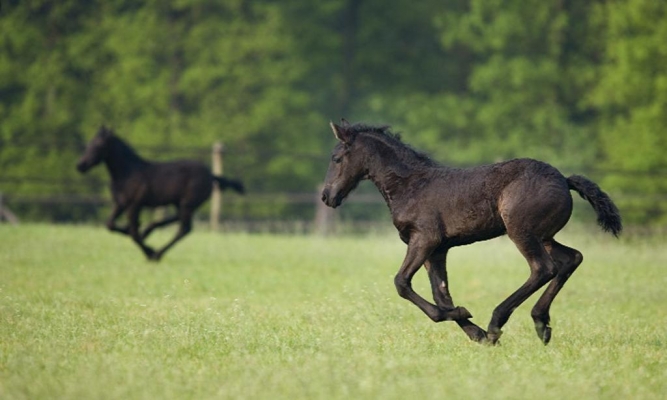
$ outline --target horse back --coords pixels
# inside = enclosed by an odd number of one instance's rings
[[[188,160],[182,160],[173,162],[151,163],[142,173],[142,177],[145,187],[144,202],[146,206],[159,206],[173,204],[178,206],[183,205],[195,207],[207,200],[211,193],[212,187],[212,176],[208,167],[202,163]]]
[[[394,216],[395,224],[398,229],[419,229],[428,231],[431,236],[438,235],[451,245],[460,245],[493,238],[507,233],[506,215],[520,216],[522,209],[535,212],[551,206],[550,202],[567,202],[571,198],[565,177],[551,165],[533,159],[516,159],[499,163],[471,168],[443,168],[433,171],[428,184],[408,201],[402,212]]]

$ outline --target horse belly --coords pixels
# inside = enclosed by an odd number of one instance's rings
[[[208,198],[212,187],[212,183],[210,173],[204,165],[196,162],[178,161],[177,162],[158,164],[156,166],[156,173],[153,174],[153,178],[149,183],[149,189],[145,201],[153,206],[171,205],[196,207]]]
[[[457,212],[441,215],[442,223],[447,241],[455,245],[467,244],[482,240],[486,240],[503,235],[506,231],[504,223],[495,205],[485,201],[480,203],[466,205],[458,208]]]
[[[183,185],[178,179],[167,180],[161,179],[153,181],[149,185],[149,189],[145,197],[145,204],[150,207],[155,207],[169,205],[179,205],[183,190],[182,191]]]

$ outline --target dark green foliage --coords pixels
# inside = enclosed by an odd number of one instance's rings
[[[252,193],[312,192],[323,178],[332,142],[326,122],[343,116],[353,121],[392,125],[411,144],[442,162],[457,165],[485,163],[518,156],[540,158],[568,172],[589,174],[616,199],[628,223],[664,223],[667,219],[666,151],[667,147],[667,53],[663,50],[667,29],[667,4],[645,0],[618,2],[459,0],[454,1],[362,0],[307,1],[189,0],[55,0],[17,1],[0,0],[0,190],[23,218],[60,220],[97,214],[93,205],[83,212],[78,204],[49,206],[32,203],[12,203],[12,199],[77,195],[108,199],[104,170],[82,179],[73,168],[82,146],[101,124],[110,125],[147,157],[155,159],[194,158],[208,162],[211,144],[219,139],[226,144],[225,174],[242,177]],[[259,201],[227,205],[224,213],[250,218],[299,216],[299,209],[278,200],[278,209]]]

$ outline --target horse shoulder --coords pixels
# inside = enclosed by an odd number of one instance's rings
[[[430,227],[437,227],[441,232],[442,240],[454,244],[467,244],[484,238],[495,237],[504,232],[504,226],[498,211],[498,199],[502,188],[489,176],[490,168],[481,167],[468,169],[452,169],[441,172],[428,191],[428,205],[434,215]]]
[[[126,206],[134,203],[141,202],[146,195],[148,188],[147,182],[143,175],[138,173],[135,173],[125,178],[113,181],[111,190],[115,203]]]
[[[443,240],[444,230],[442,224],[442,220],[439,209],[442,199],[429,183],[420,185],[411,192],[409,197],[399,206],[392,209],[392,217],[393,223],[398,231],[401,238],[407,244],[413,236],[419,235],[421,239],[433,245],[440,244]]]

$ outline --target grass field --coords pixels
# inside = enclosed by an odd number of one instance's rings
[[[583,251],[585,261],[553,304],[552,313],[553,341],[545,348],[535,334],[529,313],[536,296],[518,309],[505,327],[501,346],[491,347],[471,343],[453,322],[434,324],[414,306],[397,296],[392,282],[406,248],[395,235],[331,237],[219,234],[198,230],[173,249],[160,264],[146,262],[129,239],[95,226],[0,225],[0,399],[315,399],[664,399],[667,392],[667,248],[662,238],[616,240],[598,233],[566,232],[559,239]],[[452,251],[449,261],[450,282],[455,302],[468,308],[484,328],[494,307],[525,280],[529,268],[506,237]],[[415,278],[415,290],[430,298],[426,275],[421,271]],[[165,240],[170,233],[162,231],[153,241]]]

